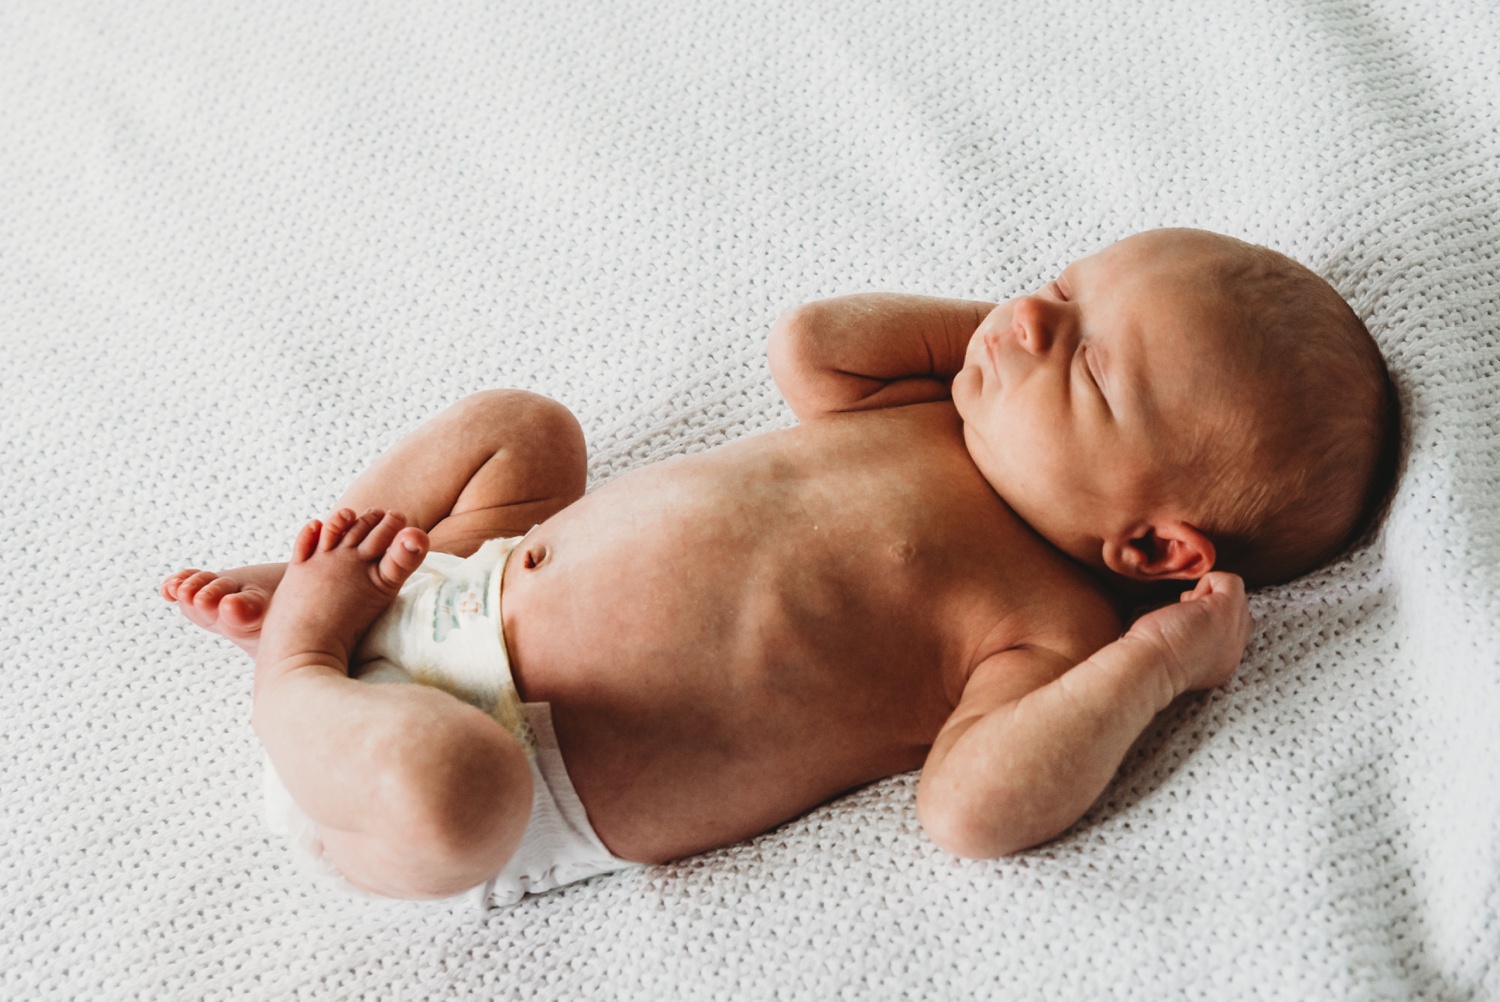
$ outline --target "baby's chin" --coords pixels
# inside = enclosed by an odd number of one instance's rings
[[[969,420],[968,406],[976,399],[980,386],[982,375],[977,364],[966,360],[964,366],[955,376],[950,385],[950,394],[956,409],[966,425]]]

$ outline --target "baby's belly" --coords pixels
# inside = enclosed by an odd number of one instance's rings
[[[618,856],[652,863],[748,838],[855,786],[919,766],[951,708],[942,691],[938,643],[892,604],[902,589],[898,580],[872,588],[849,566],[818,547],[848,548],[846,540],[818,541],[832,526],[791,530],[763,514],[786,508],[758,503],[759,516],[714,518],[694,509],[591,496],[534,532],[506,573],[503,602],[506,633],[518,687],[526,701],[548,701],[569,772],[599,836]]]

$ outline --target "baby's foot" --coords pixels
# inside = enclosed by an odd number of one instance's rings
[[[168,601],[175,602],[184,616],[196,625],[227,638],[252,656],[256,653],[263,620],[268,609],[275,583],[261,573],[228,572],[222,575],[196,569],[186,569],[171,575],[162,583],[161,594]],[[244,568],[247,572],[263,570]]]
[[[347,670],[349,657],[371,624],[391,604],[405,580],[421,563],[430,545],[426,532],[406,525],[402,515],[372,509],[358,516],[350,509],[340,509],[323,522],[314,520],[302,528],[295,541],[291,558],[263,624],[257,658],[257,675],[278,665],[292,666],[289,659],[339,662]]]

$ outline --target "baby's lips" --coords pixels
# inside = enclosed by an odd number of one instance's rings
[[[982,336],[982,341],[985,357],[988,363],[988,375],[998,384],[1000,380],[996,350],[994,338],[988,333]]]

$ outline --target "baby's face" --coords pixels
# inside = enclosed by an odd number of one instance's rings
[[[1134,236],[1070,264],[1052,284],[995,307],[974,333],[952,391],[972,458],[991,485],[1024,520],[1055,545],[1090,565],[1100,566],[1100,542],[1170,508],[1184,492],[1165,482],[1164,472],[1206,434],[1226,449],[1220,418],[1236,399],[1242,401],[1234,318],[1210,284],[1203,261],[1214,249],[1189,232],[1156,231]]]

